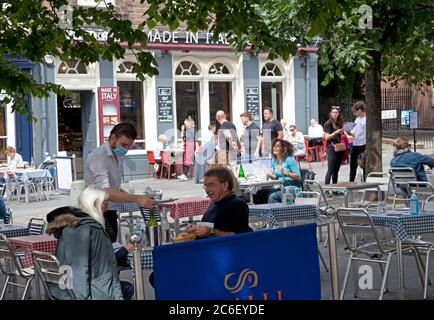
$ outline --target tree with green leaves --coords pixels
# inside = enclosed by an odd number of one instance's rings
[[[430,0],[412,0],[403,2],[391,0],[359,1],[313,0],[275,0],[261,2],[259,6],[265,24],[258,24],[262,27],[244,36],[245,40],[269,51],[273,55],[287,57],[288,51],[292,49],[287,43],[296,41],[303,44],[311,37],[320,36],[319,62],[327,73],[323,85],[327,84],[333,79],[345,79],[346,74],[364,73],[364,90],[367,109],[367,172],[382,171],[382,158],[381,81],[383,76],[395,81],[402,80],[410,84],[418,85],[432,83],[434,72],[434,3]]]

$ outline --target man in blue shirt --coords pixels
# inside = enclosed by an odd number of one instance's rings
[[[427,181],[427,177],[424,168],[424,164],[432,168],[434,167],[434,158],[429,156],[423,155],[419,153],[411,151],[409,142],[406,137],[399,136],[395,140],[393,144],[394,150],[394,158],[391,160],[390,165],[392,167],[410,167],[414,169],[417,177],[417,181]]]

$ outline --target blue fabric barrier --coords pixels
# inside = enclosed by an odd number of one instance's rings
[[[262,300],[321,299],[319,261],[316,234],[316,224],[307,224],[294,227],[260,231],[224,237],[205,239],[170,245],[157,246],[154,250],[155,299],[186,300]]]

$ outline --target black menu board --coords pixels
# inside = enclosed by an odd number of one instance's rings
[[[172,98],[172,88],[170,87],[158,87],[158,118],[160,123],[167,122],[172,122],[173,120],[173,112],[172,105],[173,107]]]
[[[252,116],[253,121],[259,121],[260,119],[259,98],[259,88],[257,87],[247,87],[246,90],[246,100],[247,112],[249,112]]]

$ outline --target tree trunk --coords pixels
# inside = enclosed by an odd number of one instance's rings
[[[376,51],[372,51],[371,55],[373,59],[368,68],[365,74],[365,86],[366,108],[366,128],[367,132],[366,149],[366,162],[365,164],[366,174],[373,171],[382,172],[382,131],[381,108],[381,53]]]

